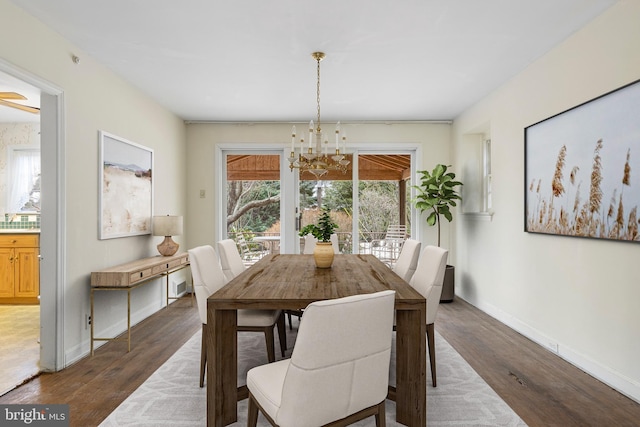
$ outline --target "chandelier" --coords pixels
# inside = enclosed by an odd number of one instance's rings
[[[329,145],[328,136],[321,130],[320,109],[320,62],[326,55],[322,52],[313,52],[312,57],[317,61],[317,120],[315,130],[313,119],[309,124],[309,137],[306,150],[304,138],[300,139],[300,149],[297,155],[295,150],[296,136],[296,129],[295,124],[292,128],[291,137],[291,150],[289,160],[291,172],[295,169],[299,169],[301,173],[308,171],[318,179],[327,173],[331,170],[341,171],[344,175],[347,171],[347,167],[350,163],[345,154],[346,150],[346,132],[340,130],[340,122],[336,123],[335,134],[335,153],[329,156]],[[342,151],[339,149],[342,145]]]

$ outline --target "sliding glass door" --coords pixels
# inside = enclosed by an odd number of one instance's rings
[[[224,159],[222,180],[224,198],[221,202],[224,214],[224,235],[235,239],[239,236],[246,240],[251,250],[263,250],[267,253],[303,253],[303,240],[298,233],[301,228],[316,221],[323,207],[328,209],[333,220],[339,226],[336,232],[341,253],[369,253],[378,256],[390,265],[396,260],[401,245],[389,253],[380,249],[389,239],[389,230],[400,228],[405,238],[411,235],[410,189],[415,150],[388,152],[359,151],[354,153],[347,172],[331,171],[318,179],[308,172],[302,172],[298,169],[290,170],[282,150],[229,150],[221,150]]]

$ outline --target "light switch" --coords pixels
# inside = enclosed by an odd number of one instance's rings
[[[200,198],[205,198],[205,191],[206,190],[202,189],[200,191]]]

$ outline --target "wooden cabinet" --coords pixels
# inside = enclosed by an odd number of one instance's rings
[[[12,303],[35,304],[39,303],[38,297],[39,293],[39,234],[0,234],[0,303]]]

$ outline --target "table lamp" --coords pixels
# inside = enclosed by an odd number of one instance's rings
[[[159,253],[164,256],[171,256],[175,254],[179,248],[179,244],[173,241],[171,237],[182,234],[183,230],[183,216],[173,216],[168,215],[164,216],[153,216],[153,236],[165,236],[164,240],[157,246]]]

